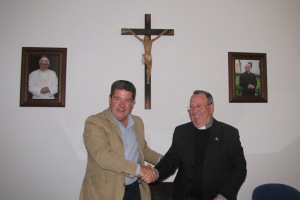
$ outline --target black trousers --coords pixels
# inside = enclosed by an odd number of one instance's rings
[[[190,195],[188,197],[187,195],[187,200],[201,200],[204,198],[200,196],[196,196]]]
[[[124,200],[141,200],[141,198],[139,186],[139,182],[138,180],[133,183],[129,185],[126,185],[125,188],[125,193],[123,199]]]

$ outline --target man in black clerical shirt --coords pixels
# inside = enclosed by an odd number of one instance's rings
[[[241,74],[239,79],[239,83],[242,88],[242,96],[253,96],[255,95],[255,91],[257,84],[256,76],[255,74],[251,72],[251,65],[247,63],[245,66],[245,72]]]
[[[246,161],[239,137],[239,131],[235,128],[227,124],[220,122],[213,118],[214,104],[213,98],[211,94],[202,90],[196,90],[191,97],[188,111],[191,122],[186,123],[178,126],[175,129],[171,146],[161,161],[155,166],[158,176],[158,182],[167,178],[178,170],[173,185],[173,200],[236,200],[238,192],[246,177]]]

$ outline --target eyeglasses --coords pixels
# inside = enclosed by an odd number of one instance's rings
[[[187,107],[187,111],[189,111],[198,110],[203,111],[205,107],[210,106],[208,105],[195,105],[197,106],[190,105],[192,106]]]

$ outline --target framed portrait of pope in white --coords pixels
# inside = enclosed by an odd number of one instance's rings
[[[66,77],[67,48],[59,48],[37,47],[23,47],[22,50],[21,75],[20,94],[20,107],[65,107],[65,99]]]

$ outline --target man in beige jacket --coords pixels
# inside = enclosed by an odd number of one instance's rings
[[[86,147],[88,155],[86,173],[83,182],[80,195],[80,200],[151,200],[150,190],[148,184],[156,179],[155,172],[151,166],[145,166],[144,160],[156,166],[162,155],[150,149],[145,141],[144,128],[143,122],[141,118],[131,114],[135,101],[136,90],[134,85],[128,81],[120,80],[113,83],[111,87],[111,92],[109,96],[109,108],[100,113],[88,117],[85,123],[84,134],[84,143]]]

